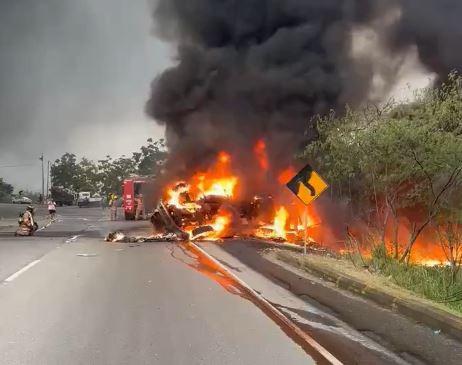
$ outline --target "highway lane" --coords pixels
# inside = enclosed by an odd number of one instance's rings
[[[17,227],[16,215],[19,211],[24,210],[24,206],[8,204],[0,204],[0,214],[6,215],[10,215],[14,213],[15,218],[6,225],[1,226],[0,233],[0,281],[20,269],[28,263],[41,257],[51,250],[56,248],[75,235],[91,234],[103,237],[105,232],[112,228],[106,216],[106,212],[100,209],[86,209],[84,210],[73,207],[58,208],[59,215],[57,221],[45,229],[41,229],[34,237],[14,237],[14,232]],[[38,210],[38,220],[40,228],[49,224],[49,218],[44,218],[45,214],[45,209],[41,206]],[[97,225],[97,232],[92,232],[96,223]],[[121,225],[126,222],[120,222]]]
[[[2,316],[0,328],[0,364],[291,364],[310,364],[314,361],[258,308],[248,301],[227,291],[216,282],[193,268],[194,261],[182,251],[167,243],[137,245],[104,243],[101,238],[111,229],[144,228],[146,223],[124,222],[108,222],[106,213],[98,209],[63,208],[57,221],[34,238],[20,239],[0,237],[1,256],[7,255],[9,261],[22,254],[22,259],[1,272],[0,281],[12,274],[12,269],[20,270],[25,261],[35,262],[34,266],[0,286],[0,312]],[[73,241],[68,239],[78,235]]]

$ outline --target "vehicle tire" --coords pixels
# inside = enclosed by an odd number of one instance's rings
[[[125,220],[135,220],[135,216],[134,214],[126,213],[125,214]]]

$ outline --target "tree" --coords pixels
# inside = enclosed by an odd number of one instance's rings
[[[140,147],[141,152],[133,153],[133,158],[137,166],[138,174],[143,176],[158,175],[167,157],[167,152],[164,139],[153,142],[153,139],[149,138],[147,141],[148,145]]]
[[[13,193],[13,186],[5,182],[4,182],[2,178],[0,178],[0,202],[10,202],[11,196]]]
[[[51,177],[52,185],[62,187],[68,189],[74,190],[74,185],[76,182],[78,173],[77,160],[75,155],[70,153],[65,153],[61,158],[56,160],[54,164],[51,167]]]
[[[461,212],[460,199],[455,199],[454,195],[459,191],[462,175],[462,102],[460,80],[456,75],[450,75],[449,83],[436,90],[428,90],[419,97],[416,103],[403,107],[397,107],[391,104],[381,107],[371,106],[361,111],[353,111],[348,109],[343,117],[338,118],[333,114],[318,120],[319,139],[306,147],[303,157],[316,162],[318,168],[334,183],[337,198],[344,199],[345,192],[348,192],[349,204],[357,206],[355,210],[365,220],[374,222],[373,226],[380,233],[382,244],[385,245],[385,232],[387,227],[393,226],[392,244],[395,258],[408,262],[414,244],[419,236],[442,211],[450,209]],[[401,218],[408,221],[410,233],[407,242],[398,242],[398,233]]]
[[[115,159],[108,155],[96,163],[84,157],[78,163],[76,155],[70,153],[66,153],[52,165],[51,171],[52,183],[55,186],[59,186],[76,191],[88,191],[92,193],[105,193],[103,194],[116,193],[121,194],[121,188],[123,180],[131,175],[136,174],[144,176],[155,176],[160,174],[162,166],[167,157],[167,152],[164,140],[154,141],[148,138],[146,146],[142,146],[139,152],[133,153],[131,158],[124,155],[119,158]]]
[[[73,187],[75,191],[87,191],[93,194],[100,192],[102,186],[99,175],[98,166],[92,161],[84,157],[77,165],[76,176],[73,183]]]
[[[101,191],[105,194],[114,193],[121,194],[122,187],[122,183],[124,179],[137,172],[137,168],[136,163],[133,159],[123,156],[115,160],[113,160],[110,156],[106,156],[106,159],[98,161],[98,173],[99,179],[101,183]]]

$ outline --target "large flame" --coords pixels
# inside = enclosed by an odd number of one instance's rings
[[[225,152],[220,152],[217,157],[216,163],[211,168],[205,172],[199,172],[193,175],[189,182],[185,182],[181,181],[174,184],[167,191],[167,204],[175,206],[179,208],[186,208],[188,201],[192,202],[206,196],[220,196],[230,198],[234,198],[238,181],[238,177],[231,172],[231,156]]]
[[[276,212],[273,224],[274,234],[276,237],[285,239],[287,235],[286,232],[286,226],[288,218],[288,214],[287,210],[283,207],[280,207]]]
[[[183,182],[177,182],[174,187],[168,189],[168,199],[167,203],[170,205],[174,205],[174,206],[178,207],[182,206],[184,202],[181,201],[181,195],[189,192],[190,186],[187,184]]]
[[[301,244],[306,240],[329,246],[332,249],[339,251],[346,248],[341,239],[337,238],[327,223],[317,211],[315,205],[305,206],[284,187],[296,173],[296,169],[290,166],[276,174],[281,189],[273,200],[277,207],[273,212],[273,216],[257,217],[255,222],[241,232],[244,236],[251,235],[266,239],[281,240]],[[241,182],[232,165],[233,160],[230,154],[225,151],[218,153],[214,164],[204,171],[192,172],[189,179],[172,184],[166,192],[165,202],[169,205],[190,213],[194,213],[201,209],[200,200],[209,197],[221,197],[226,200],[237,203]],[[434,229],[429,228],[420,235],[412,250],[410,262],[431,266],[448,264],[448,259],[444,251],[441,247]],[[230,231],[230,226],[234,223],[232,215],[225,211],[220,210],[212,215],[207,215],[206,221],[200,224],[213,228],[213,230],[201,232],[200,237],[215,240],[227,236]],[[270,167],[265,140],[259,139],[254,146],[254,158],[261,171],[266,172]],[[398,231],[398,238],[401,247],[406,243],[410,235],[409,224],[401,222]],[[393,238],[393,230],[388,227],[385,237],[390,253],[394,251]],[[183,227],[186,231],[191,232],[198,227],[198,222],[188,227]],[[231,228],[234,233],[236,228]]]
[[[232,198],[235,196],[236,188],[238,184],[238,177],[232,172],[231,165],[231,156],[225,152],[220,152],[217,157],[216,163],[206,172],[200,172],[195,174],[192,179],[192,192],[195,193],[195,198],[212,195]]]
[[[213,234],[210,236],[213,238],[218,239],[222,237],[227,233],[227,230],[231,222],[231,215],[226,213],[220,213],[214,220],[210,225],[211,225],[214,230]]]

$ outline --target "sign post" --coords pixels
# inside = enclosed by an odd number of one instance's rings
[[[304,255],[308,254],[307,253],[307,245],[308,235],[307,231],[308,227],[308,206],[305,206],[304,226]]]
[[[285,185],[302,201],[305,206],[304,223],[304,256],[307,252],[307,246],[308,236],[307,232],[308,226],[308,205],[310,204],[322,194],[329,186],[319,174],[308,164],[296,175]]]

